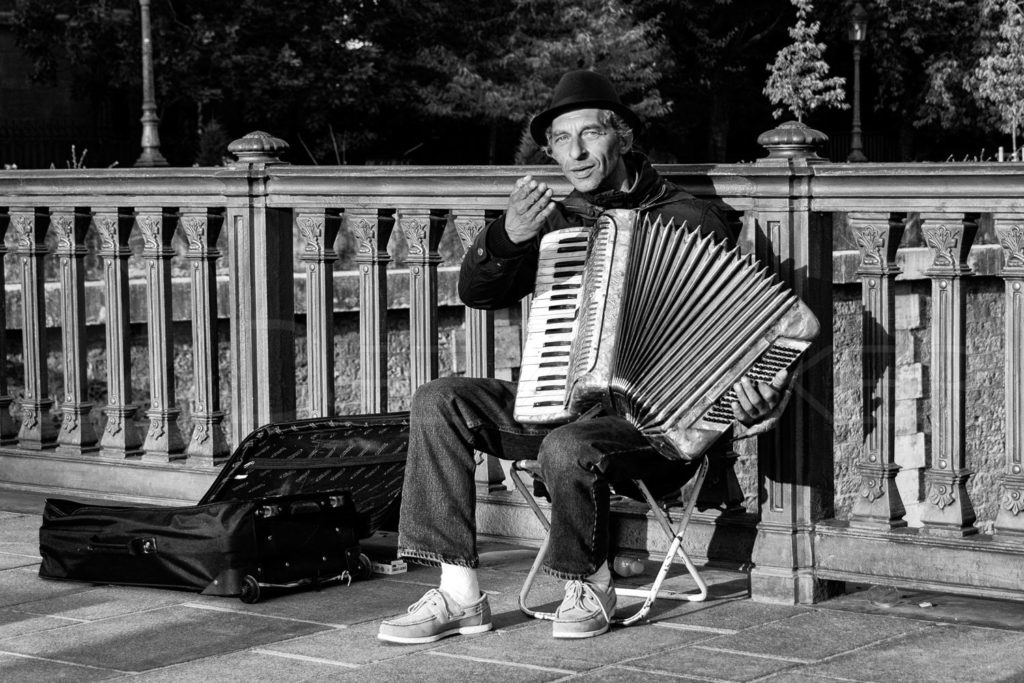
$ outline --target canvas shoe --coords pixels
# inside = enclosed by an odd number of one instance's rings
[[[605,589],[581,580],[573,580],[566,584],[565,597],[556,611],[552,632],[553,638],[585,638],[599,635],[608,631],[611,619],[615,613],[616,603],[616,595],[613,585]]]
[[[475,603],[459,608],[439,590],[431,589],[418,601],[407,609],[408,614],[383,621],[379,629],[378,638],[383,641],[406,644],[413,644],[433,642],[452,635],[482,633],[492,629],[491,611],[486,595],[482,595]]]

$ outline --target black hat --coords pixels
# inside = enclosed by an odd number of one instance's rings
[[[577,70],[566,73],[555,87],[548,108],[535,116],[530,123],[530,131],[533,138],[541,147],[547,144],[545,133],[548,127],[557,116],[570,111],[592,108],[610,110],[622,116],[633,129],[639,128],[640,121],[636,114],[622,103],[612,83],[603,75],[587,70]]]

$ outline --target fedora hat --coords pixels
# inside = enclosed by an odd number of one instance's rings
[[[640,121],[636,114],[629,108],[622,104],[612,83],[603,75],[587,70],[574,70],[565,74],[554,88],[548,108],[535,116],[530,123],[530,131],[533,138],[541,147],[547,144],[545,133],[552,121],[561,114],[580,109],[607,109],[619,114],[634,129],[639,127]]]

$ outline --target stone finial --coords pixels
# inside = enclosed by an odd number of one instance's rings
[[[276,164],[285,163],[280,158],[290,147],[288,143],[263,131],[254,131],[228,144],[228,151],[237,156],[239,164],[259,163],[266,164]]]
[[[758,138],[758,143],[768,150],[768,156],[757,163],[769,163],[788,162],[809,164],[827,162],[828,160],[818,156],[816,148],[828,141],[828,137],[820,131],[813,129],[798,121],[787,121],[772,129],[761,134]]]

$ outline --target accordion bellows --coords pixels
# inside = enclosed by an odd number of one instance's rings
[[[640,219],[635,211],[608,211],[590,228],[569,228],[550,233],[542,239],[534,297],[531,306],[515,408],[515,418],[524,423],[557,424],[572,420],[598,403],[631,421],[665,457],[689,460],[700,456],[732,423],[733,385],[744,376],[769,383],[781,369],[790,369],[818,334],[819,326],[814,314],[784,285],[753,258],[687,226]]]

